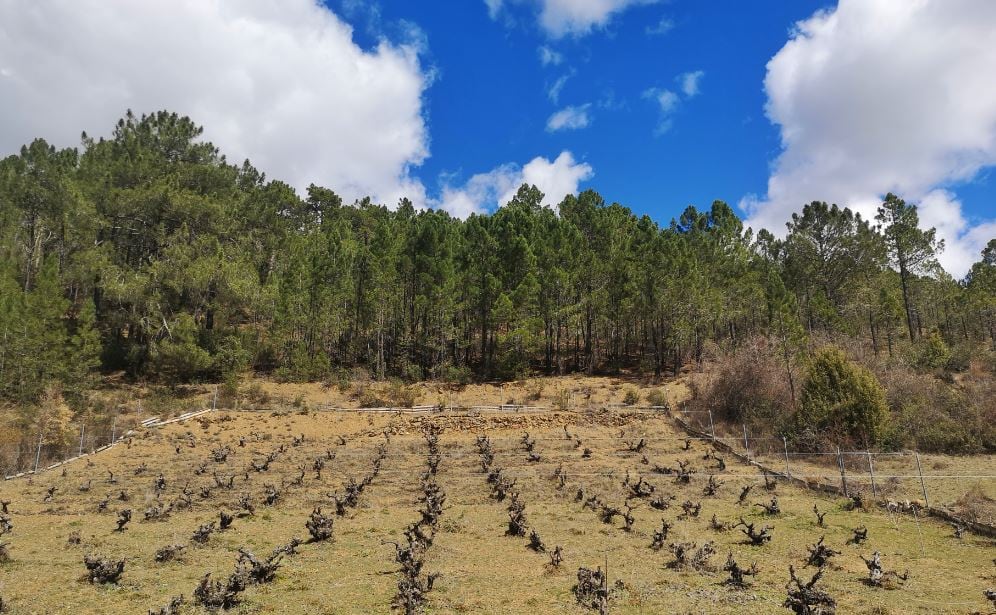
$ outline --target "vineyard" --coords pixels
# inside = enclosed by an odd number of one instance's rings
[[[863,487],[848,498],[818,493],[768,476],[705,439],[689,438],[666,413],[620,409],[583,412],[488,413],[213,412],[185,422],[134,432],[109,449],[57,468],[2,483],[0,599],[10,613],[195,613],[209,611],[247,613],[523,613],[771,612],[832,613],[988,612],[992,608],[985,592],[996,583],[993,541],[918,513],[917,490],[895,493],[895,506],[877,507]]]

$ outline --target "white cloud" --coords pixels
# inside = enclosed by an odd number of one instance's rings
[[[60,146],[77,145],[81,129],[95,136],[106,135],[128,107],[137,113],[168,109],[189,116],[205,127],[205,135],[236,163],[247,157],[269,176],[287,181],[299,189],[312,182],[329,186],[348,199],[369,195],[392,206],[401,195],[424,203],[424,187],[408,173],[429,155],[428,136],[421,99],[432,79],[418,59],[425,42],[409,28],[413,40],[393,43],[383,39],[372,49],[365,51],[352,42],[352,27],[313,0],[286,0],[278,4],[263,0],[81,0],[25,4],[14,0],[0,0],[0,117],[0,152],[11,152],[38,135]]]
[[[660,19],[658,23],[652,26],[647,26],[645,30],[648,35],[653,36],[658,36],[666,34],[675,28],[675,23],[669,18],[665,16]]]
[[[553,207],[557,205],[567,194],[577,194],[580,182],[590,180],[594,175],[593,169],[589,164],[576,162],[571,152],[564,150],[555,160],[551,161],[542,157],[536,157],[524,166],[522,170],[522,183],[535,185],[546,195],[542,204]],[[513,190],[508,192],[498,202],[505,203],[513,197],[518,186]]]
[[[569,130],[585,128],[589,125],[591,120],[588,112],[591,105],[587,104],[579,106],[569,106],[556,112],[550,116],[547,122],[547,131],[552,132],[562,130]]]
[[[654,100],[660,108],[660,118],[657,126],[655,130],[655,135],[662,135],[669,131],[673,125],[673,115],[680,103],[680,97],[674,92],[667,89],[652,88],[647,90],[643,93],[644,98],[648,98]]]
[[[682,96],[670,89],[653,87],[644,91],[643,98],[655,101],[659,108],[660,112],[658,123],[654,131],[655,135],[660,136],[670,131],[674,123],[674,116],[682,102]],[[700,83],[705,73],[701,70],[679,74],[675,79],[686,101],[700,94]]]
[[[971,226],[962,213],[962,204],[952,192],[942,189],[935,189],[926,194],[918,204],[918,212],[922,228],[937,228],[937,236],[945,241],[945,248],[939,256],[940,264],[949,272],[959,277],[965,274],[974,262],[980,260],[982,250],[990,239],[996,237],[996,219]]]
[[[854,208],[869,217],[885,192],[892,191],[920,204],[923,226],[935,225],[948,245],[941,261],[952,275],[963,275],[996,225],[996,220],[965,221],[959,200],[943,186],[973,177],[981,168],[996,164],[996,50],[996,3],[986,0],[841,0],[836,10],[819,12],[797,25],[786,45],[770,60],[765,81],[768,117],[780,127],[783,150],[774,165],[765,197],[746,196],[741,202],[751,225],[782,233],[790,214],[812,200],[831,201]]]
[[[686,97],[690,98],[700,94],[700,83],[705,74],[703,70],[696,70],[698,71],[687,72],[679,75],[678,80],[680,82],[682,91]]]
[[[563,62],[563,55],[547,46],[541,46],[537,49],[542,66],[559,65]]]
[[[503,7],[503,0],[484,0],[485,3],[488,9],[488,12],[491,19],[496,19],[501,11]]]
[[[597,28],[605,27],[616,13],[620,13],[633,6],[653,4],[660,0],[509,0],[508,3],[529,4],[538,8],[538,21],[541,28],[552,38],[558,38],[568,35],[582,36]],[[502,0],[484,0],[492,19],[497,19],[503,8],[507,3]]]
[[[559,101],[559,97],[568,80],[576,74],[572,70],[561,76],[550,85],[547,91],[547,95],[551,102],[556,103]]]
[[[593,177],[593,169],[589,164],[577,162],[569,151],[564,150],[553,162],[543,157],[536,157],[522,167],[512,163],[504,164],[488,172],[474,175],[463,186],[455,187],[447,184],[443,188],[441,198],[432,204],[464,219],[472,213],[483,213],[495,207],[503,205],[512,199],[523,183],[537,186],[545,195],[543,204],[554,208],[567,194],[577,194],[580,183]]]

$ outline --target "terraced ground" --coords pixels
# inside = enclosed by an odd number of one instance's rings
[[[404,529],[418,520],[429,450],[424,431],[429,423],[440,428],[437,482],[446,497],[432,543],[425,548],[422,576],[439,573],[421,608],[428,613],[591,613],[571,593],[580,567],[607,569],[610,613],[783,613],[790,564],[808,581],[817,569],[807,565],[808,547],[821,538],[836,552],[818,585],[835,599],[839,613],[965,613],[990,611],[983,592],[996,584],[993,540],[968,534],[956,539],[950,526],[937,521],[874,509],[847,510],[846,501],[783,484],[769,491],[757,469],[715,452],[707,440],[687,440],[666,416],[641,412],[604,412],[495,415],[216,412],[194,421],[140,432],[126,443],[64,467],[0,484],[13,529],[0,540],[7,543],[11,561],[0,565],[0,595],[12,613],[145,613],[182,594],[186,603],[178,612],[204,612],[191,598],[206,572],[222,582],[233,572],[240,547],[264,557],[296,536],[305,542],[283,558],[272,582],[248,585],[231,613],[386,613],[392,610],[401,577],[394,543],[404,543]],[[546,554],[528,549],[528,537],[508,536],[510,495],[498,502],[484,472],[477,437],[487,435],[493,455],[489,470],[500,469],[525,507],[525,521],[545,544]],[[126,560],[117,584],[92,584],[83,579],[86,554]],[[674,568],[671,543],[713,543],[715,552],[701,570]],[[897,589],[871,586],[864,560],[877,550],[886,569],[910,573]],[[381,444],[385,453],[380,469],[340,517],[329,494],[342,496],[349,481],[369,477]],[[202,545],[191,540],[196,528],[218,520],[220,511],[239,513],[245,494],[256,512],[237,514],[230,528],[211,533]],[[758,571],[747,590],[730,587],[723,567],[729,554],[744,568],[756,562]],[[334,519],[332,540],[308,542],[307,520],[317,506]],[[715,529],[713,518],[724,527],[738,521],[773,526],[771,542],[753,547],[740,528]],[[157,564],[156,550],[173,543],[186,546],[177,560]],[[650,548],[662,520],[672,524],[662,549]],[[118,512],[130,508],[133,517],[122,532],[114,532]],[[162,520],[144,520],[145,511],[158,505],[170,511]],[[865,544],[846,544],[860,525],[869,531]],[[776,496],[781,512],[770,516],[756,503],[768,503]],[[627,495],[654,490],[631,500],[631,527],[626,530]],[[702,506],[697,516],[682,514],[685,501]],[[561,546],[563,563],[551,566],[550,552]],[[704,495],[711,475],[720,483],[715,495]],[[217,462],[212,453],[228,447],[226,460]],[[818,527],[814,507],[825,514],[825,527]],[[687,484],[677,474],[683,462],[688,467]],[[746,485],[753,485],[742,504],[737,500]],[[79,545],[66,541],[78,531]],[[319,477],[315,459],[325,460]]]

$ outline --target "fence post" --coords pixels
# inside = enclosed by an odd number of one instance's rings
[[[791,478],[789,463],[789,457],[787,447],[787,440],[785,436],[783,436],[783,443],[785,459],[786,475],[787,477]]]
[[[866,450],[871,481],[871,485],[873,492],[873,497],[877,499],[877,490],[875,481],[873,464],[873,460],[872,456],[870,452]]]
[[[926,508],[930,509],[929,501],[922,471],[919,455],[917,451],[914,451],[918,472],[919,478],[920,480]]]
[[[78,454],[82,456],[83,450],[85,430],[85,423],[83,423],[81,427],[81,433],[79,446],[79,450]]]
[[[715,441],[716,437],[715,438],[715,433],[712,413],[711,408],[707,411],[709,412],[710,425],[710,429],[712,440]]]
[[[112,420],[112,430],[110,442],[112,445],[115,441],[116,429],[116,415],[115,415]]]
[[[33,472],[37,472],[40,460],[40,456],[43,440],[43,431],[39,435],[39,440],[36,453],[36,457]]]
[[[846,480],[845,470],[841,453],[839,446],[837,448],[837,456],[838,464],[841,476],[842,483],[842,487],[845,497],[849,497],[849,495]]]
[[[745,446],[746,456],[748,463],[752,462],[751,461],[750,449],[749,448],[747,432],[745,423],[743,425],[743,429]]]
[[[212,404],[212,411],[216,410],[216,406],[218,394],[218,385],[216,385],[214,392],[214,394]]]
[[[604,610],[605,613],[608,613],[608,561],[607,552],[605,555],[605,572],[603,576],[599,605],[600,611]]]

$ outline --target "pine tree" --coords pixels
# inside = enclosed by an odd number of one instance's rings
[[[936,239],[936,229],[923,230],[919,228],[919,221],[916,206],[907,204],[904,200],[889,192],[879,210],[876,219],[884,225],[884,232],[891,258],[899,270],[905,312],[910,340],[915,341],[918,329],[914,323],[914,309],[911,296],[913,276],[931,273],[939,267],[935,255],[944,248],[944,241]]]

